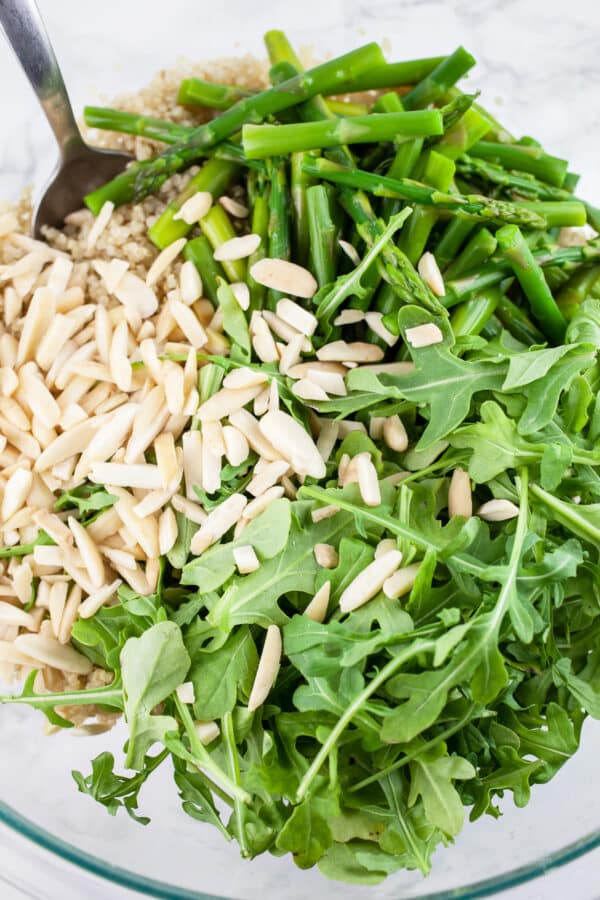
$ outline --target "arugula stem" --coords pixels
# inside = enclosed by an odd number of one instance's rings
[[[529,516],[528,501],[529,473],[527,468],[521,468],[519,472],[520,481],[519,496],[519,511],[510,558],[497,602],[494,608],[491,620],[491,628],[498,629],[509,607],[511,594],[517,579],[527,528],[528,514]]]
[[[236,743],[232,715],[230,711],[222,717],[222,734],[223,740],[227,753],[231,775],[237,786],[241,789],[241,779],[238,753]],[[238,839],[242,857],[248,858],[250,854],[247,843],[245,831],[245,814],[244,805],[237,796],[234,800],[234,812],[237,822]]]
[[[251,796],[230,778],[212,759],[198,737],[191,714],[187,706],[175,693],[173,697],[181,721],[188,737],[191,752],[197,761],[198,767],[211,773],[229,792],[234,799],[247,804],[251,802]]]
[[[300,803],[309,790],[312,783],[343,732],[370,696],[374,693],[399,669],[409,660],[418,654],[427,652],[435,648],[435,641],[418,641],[400,653],[386,664],[372,680],[357,696],[347,708],[332,730],[311,764],[301,781],[296,794],[296,802]]]
[[[33,706],[38,709],[53,708],[57,706],[82,705],[95,704],[112,707],[123,711],[123,692],[120,682],[113,682],[113,684],[100,688],[42,694],[33,693],[29,695],[0,695],[0,704],[24,704]]]

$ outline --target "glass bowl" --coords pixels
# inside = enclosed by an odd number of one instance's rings
[[[339,52],[371,39],[381,40],[392,58],[411,58],[448,52],[461,42],[481,60],[469,83],[484,89],[487,105],[517,133],[534,133],[551,152],[569,158],[574,169],[582,173],[582,194],[600,204],[600,118],[591,115],[600,68],[596,51],[600,22],[594,0],[560,8],[539,0],[500,5],[492,0],[447,0],[440,2],[306,0],[273,4],[227,0],[217,7],[170,0],[167,10],[155,0],[80,5],[76,0],[44,0],[41,4],[76,107],[143,85],[157,70],[173,65],[180,56],[201,59],[251,52],[262,54],[261,35],[270,27],[286,28],[296,45],[309,45],[316,55]],[[76,791],[70,770],[89,771],[89,761],[105,748],[119,754],[125,732],[77,739],[69,734],[41,737],[42,715],[21,707],[0,708],[0,819],[8,828],[61,858],[111,882],[97,896],[116,896],[116,883],[155,897],[254,900],[272,893],[280,900],[300,900],[306,896],[382,900],[440,899],[488,896],[537,876],[600,845],[600,810],[590,799],[600,752],[600,724],[589,721],[584,728],[581,749],[549,785],[535,787],[528,807],[516,810],[510,797],[505,798],[502,817],[469,823],[454,844],[437,852],[430,876],[402,872],[376,887],[330,883],[316,871],[297,871],[288,859],[265,858],[249,863],[209,827],[192,821],[181,810],[169,772],[160,770],[142,795],[142,811],[153,819],[145,829],[122,814],[114,818]],[[0,98],[0,196],[15,198],[28,183],[41,184],[54,159],[51,137],[22,76],[5,46],[0,46],[0,82],[8,88]],[[66,867],[62,897],[72,896]],[[28,844],[27,863],[44,858],[39,848],[33,858]]]

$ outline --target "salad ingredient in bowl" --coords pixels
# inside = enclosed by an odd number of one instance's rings
[[[4,332],[0,338],[3,569],[0,614],[2,674],[24,677],[24,687],[0,700],[40,708],[54,729],[76,726],[97,734],[124,715],[129,730],[123,761],[101,752],[87,773],[74,772],[77,787],[115,814],[122,808],[144,823],[138,793],[159,765],[171,766],[185,812],[236,840],[244,857],[291,853],[296,864],[347,881],[373,883],[402,868],[428,870],[434,849],[459,834],[466,816],[499,815],[498,800],[508,790],[520,806],[576,752],[584,715],[600,716],[598,678],[599,415],[600,279],[599,211],[575,196],[577,176],[529,138],[518,141],[455,84],[474,62],[462,48],[445,58],[389,65],[372,44],[305,72],[283,33],[265,36],[272,65],[267,88],[254,62],[224,84],[188,77],[174,94],[147,91],[121,109],[87,108],[87,125],[126,135],[107,142],[136,152],[138,160],[41,242],[27,238],[25,209],[3,212],[0,223]]]

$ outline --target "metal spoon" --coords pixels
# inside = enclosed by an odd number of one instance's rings
[[[67,215],[83,205],[83,197],[122,171],[131,159],[129,155],[122,152],[93,149],[85,143],[77,126],[59,66],[47,33],[34,0],[0,0],[0,24],[42,107],[59,146],[60,158],[57,166],[36,206],[32,220],[33,237],[41,237],[44,225],[60,226]]]

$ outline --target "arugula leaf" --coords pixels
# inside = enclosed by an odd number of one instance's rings
[[[246,363],[250,361],[252,349],[247,320],[228,283],[219,277],[218,281],[217,298],[219,307],[223,315],[223,328],[225,332],[232,340],[231,356],[234,360]]]
[[[79,486],[63,492],[53,506],[56,511],[72,508],[77,508],[82,518],[91,513],[95,514],[114,505],[117,501],[117,497],[109,493],[100,485],[91,484],[87,482]]]
[[[192,522],[181,513],[176,513],[176,517],[178,529],[178,533],[176,541],[172,548],[167,554],[167,558],[171,566],[175,569],[183,569],[190,553],[191,541],[199,526]]]
[[[190,666],[190,658],[185,647],[179,627],[173,622],[164,621],[152,626],[139,637],[129,637],[121,652],[121,665],[126,718],[129,729],[129,737],[125,764],[128,768],[143,769],[145,753],[152,744],[163,739],[164,734],[169,731],[177,731],[177,724],[173,716],[152,714],[152,710],[166,699],[184,680]]]
[[[221,718],[224,714],[233,710],[240,691],[245,700],[249,695],[258,664],[258,654],[249,628],[241,627],[234,632],[220,648],[211,653],[201,650],[195,650],[186,639],[186,643],[191,657],[190,679],[194,685],[194,713],[199,720],[209,720]]]
[[[463,825],[465,810],[460,796],[453,783],[454,781],[475,778],[476,772],[470,762],[460,757],[445,755],[442,746],[437,751],[416,759],[410,763],[412,779],[408,802],[411,807],[421,795],[428,820],[451,838],[459,833]]]
[[[333,835],[328,822],[327,811],[319,811],[314,796],[296,806],[277,837],[276,845],[279,849],[287,851],[293,854],[295,864],[302,869],[310,868],[321,859],[324,853],[333,843]]]
[[[149,817],[137,815],[139,791],[143,785],[168,755],[168,751],[164,750],[156,756],[146,756],[139,773],[134,776],[121,776],[114,772],[115,759],[112,753],[102,752],[92,762],[92,773],[86,777],[80,771],[73,771],[72,775],[80,792],[88,795],[105,807],[108,813],[114,816],[121,807],[138,823],[145,825],[150,822]]]
[[[232,840],[232,835],[223,823],[217,810],[210,789],[205,780],[201,775],[190,770],[184,761],[174,755],[173,759],[174,767],[174,779],[177,786],[182,803],[182,807],[185,813],[196,820],[214,825],[228,841]]]

